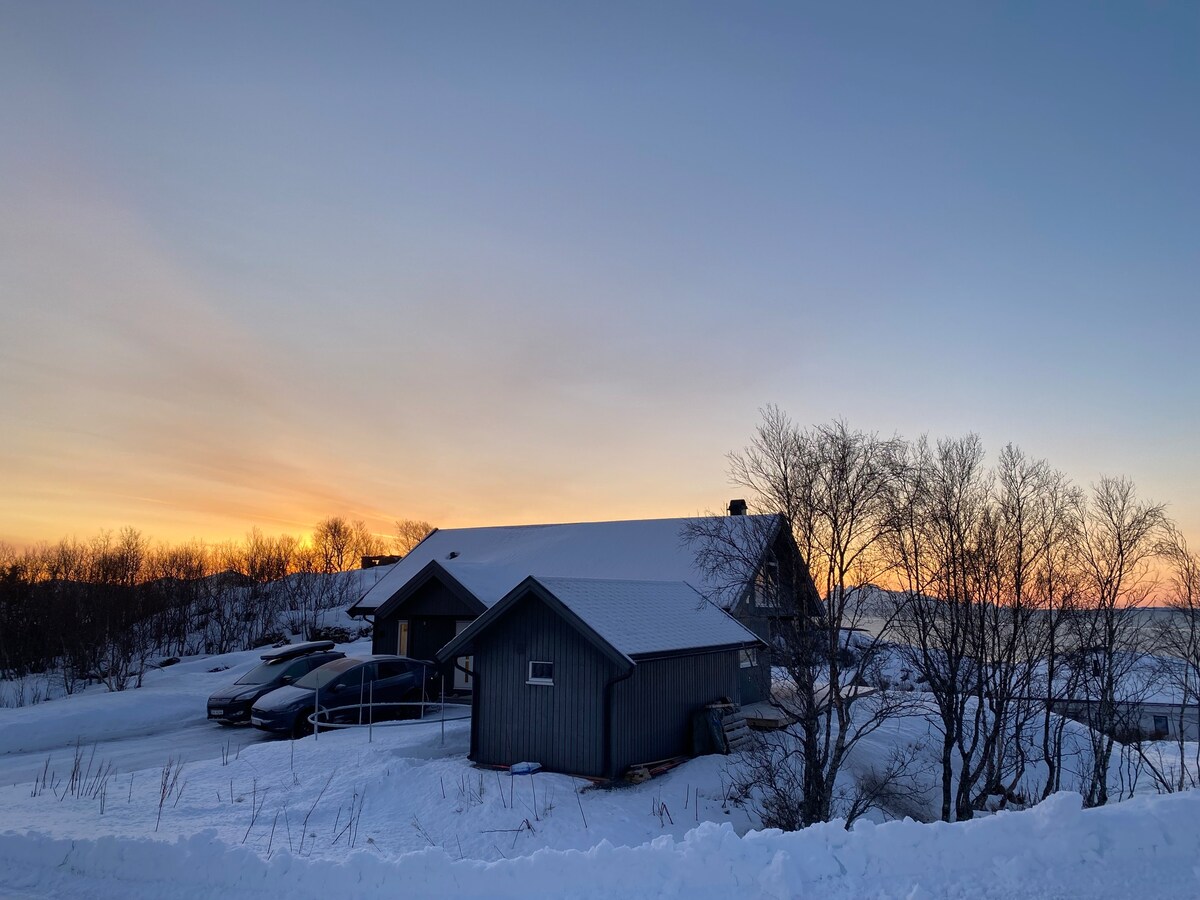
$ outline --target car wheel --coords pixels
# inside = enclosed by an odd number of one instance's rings
[[[300,712],[297,716],[293,724],[292,735],[293,739],[301,738],[313,733],[313,727],[309,720],[309,716],[313,713],[313,709],[307,709]]]
[[[421,708],[417,706],[398,707],[398,718],[407,719],[419,719],[421,716]],[[404,696],[403,700],[408,703],[419,703],[423,697],[420,689],[414,689]]]

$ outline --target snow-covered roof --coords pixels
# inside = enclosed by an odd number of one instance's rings
[[[707,600],[689,584],[679,582],[611,580],[535,577],[537,581],[616,650],[628,657],[643,654],[758,642],[759,638],[726,612]]]
[[[1114,699],[1120,703],[1179,705],[1195,702],[1200,685],[1196,685],[1187,664],[1176,657],[1128,651],[1120,651],[1113,654]],[[1078,657],[1059,663],[1054,691],[1060,698],[1084,702],[1093,701],[1100,696],[1100,678],[1093,674],[1093,661],[1100,662],[1102,656],[1083,651]],[[1040,660],[1034,671],[1040,689],[1044,691],[1046,663]]]
[[[726,612],[707,600],[691,586],[683,582],[588,579],[532,576],[508,594],[502,603],[493,606],[438,654],[447,657],[457,655],[458,646],[471,642],[528,590],[524,583],[539,585],[630,664],[639,655],[752,644],[760,642],[758,637]]]
[[[773,514],[541,525],[443,529],[431,533],[363,595],[351,610],[356,614],[375,612],[432,561],[438,562],[485,606],[491,607],[525,578],[535,573],[550,577],[588,578],[687,582],[723,608],[732,608],[754,572],[747,561],[759,561],[776,532],[779,518]],[[714,575],[701,564],[699,542],[687,538],[690,528],[721,529],[731,544],[742,550],[735,556],[747,562],[745,573]]]

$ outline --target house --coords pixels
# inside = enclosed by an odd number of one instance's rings
[[[1121,650],[1111,656],[1114,683],[1109,709],[1101,708],[1104,654],[1093,648],[1078,651],[1068,657],[1067,664],[1061,667],[1048,707],[1053,711],[1090,727],[1099,727],[1122,744],[1149,740],[1200,741],[1200,694],[1190,665],[1177,657]]]
[[[559,578],[684,582],[769,643],[776,632],[794,622],[799,614],[820,615],[820,603],[807,568],[782,515],[732,515],[686,518],[435,530],[386,573],[348,612],[374,620],[374,651],[432,660],[444,646],[531,575]],[[742,701],[766,700],[770,687],[769,655],[764,653],[740,670]],[[443,672],[453,689],[465,692],[473,688],[471,659],[467,656],[446,660]]]
[[[764,644],[755,634],[683,582],[602,580],[529,576],[475,620],[437,654],[441,662],[472,655],[475,681],[472,697],[471,759],[481,764],[506,765],[532,760],[553,771],[612,778],[636,764],[692,754],[692,723],[697,711],[714,702],[742,701],[740,671]]]
[[[1114,704],[1112,712],[1102,718],[1097,707],[1098,701],[1086,699],[1052,699],[1048,705],[1052,711],[1089,726],[1102,719],[1111,723],[1111,727],[1104,729],[1114,738],[1124,743],[1161,740],[1194,742],[1200,740],[1200,707],[1194,702],[1187,703],[1159,698],[1163,702],[1118,700]]]

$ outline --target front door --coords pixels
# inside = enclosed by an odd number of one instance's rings
[[[457,658],[454,674],[454,690],[459,691],[469,691],[473,689],[473,679],[471,674],[473,661],[473,657],[467,656]],[[457,620],[456,625],[456,635],[470,625],[472,620]]]

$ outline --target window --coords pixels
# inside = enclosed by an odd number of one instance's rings
[[[397,655],[408,657],[409,622],[406,620],[399,620],[398,625]]]
[[[1163,715],[1153,715],[1153,726],[1154,736],[1160,736],[1165,737],[1169,735],[1169,721],[1167,716]]]
[[[310,671],[327,661],[325,657],[319,655],[311,658],[307,658],[296,661],[289,666],[284,672],[284,678],[297,679],[305,675]]]
[[[779,609],[781,604],[778,561],[772,556],[765,561],[755,580],[755,597],[758,607],[768,609]]]
[[[744,668],[749,667],[753,667],[758,665],[758,653],[757,649],[751,648],[740,650],[739,661],[740,667]]]
[[[379,680],[399,677],[410,673],[411,667],[409,663],[404,661],[397,661],[383,660],[378,663],[379,670],[378,675]]]
[[[314,669],[294,683],[295,686],[311,690],[317,688],[324,689],[329,682],[343,672],[359,664],[354,658],[343,657]]]
[[[529,661],[527,684],[550,685],[554,684],[553,678],[554,666],[553,662],[545,661]]]

